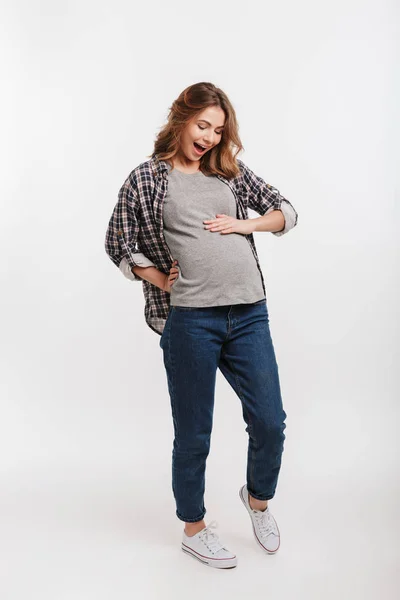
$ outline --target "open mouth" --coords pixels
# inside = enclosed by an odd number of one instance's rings
[[[202,154],[208,149],[206,148],[195,142],[194,141],[194,146],[197,153],[200,154]]]

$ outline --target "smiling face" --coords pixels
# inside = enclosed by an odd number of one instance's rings
[[[175,156],[182,166],[194,169],[199,167],[198,163],[203,155],[219,143],[222,137],[223,128],[225,121],[225,113],[219,106],[210,106],[205,109],[188,123],[181,135],[180,146],[180,152]]]

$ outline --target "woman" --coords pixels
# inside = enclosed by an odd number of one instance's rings
[[[277,524],[269,509],[268,501],[274,497],[281,464],[286,414],[283,409],[277,364],[270,332],[265,285],[253,237],[253,231],[268,231],[280,237],[297,225],[297,213],[289,201],[236,157],[242,148],[234,109],[226,94],[211,83],[201,82],[187,87],[171,105],[167,123],[158,134],[153,154],[131,172],[122,187],[107,229],[105,247],[111,259],[128,278],[143,283],[146,322],[160,337],[173,418],[172,483],[177,517],[185,523],[181,549],[210,567],[231,568],[237,566],[237,557],[223,545],[216,532],[216,520],[206,526],[204,501],[206,460],[210,449],[216,377],[218,367],[240,399],[248,436],[247,481],[239,490],[240,497],[251,518],[255,540],[266,553],[273,554],[279,549],[280,536]],[[263,216],[248,219],[248,207]]]

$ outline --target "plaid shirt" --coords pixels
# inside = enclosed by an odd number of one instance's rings
[[[170,307],[170,294],[133,273],[131,269],[136,266],[153,266],[168,275],[174,259],[165,241],[163,230],[163,201],[167,193],[168,181],[168,165],[153,153],[152,158],[140,164],[131,171],[118,193],[118,199],[110,218],[105,238],[105,250],[110,258],[126,277],[134,281],[141,281],[145,300],[144,316],[147,324],[152,330],[161,335],[163,331]],[[238,219],[248,219],[248,207],[262,215],[277,209],[282,211],[285,218],[285,228],[273,234],[279,236],[284,235],[297,224],[297,213],[289,201],[281,195],[278,190],[253,173],[240,159],[236,159],[241,174],[231,179],[216,175],[222,181],[230,187],[236,200]],[[258,257],[253,234],[245,235],[250,245],[259,270],[265,295],[265,284]]]

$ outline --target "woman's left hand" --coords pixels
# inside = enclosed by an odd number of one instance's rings
[[[217,231],[223,234],[234,233],[238,233],[246,235],[252,233],[254,229],[251,222],[251,219],[237,219],[233,217],[223,214],[216,214],[217,219],[204,220],[203,223],[206,224],[205,228],[213,232]]]

